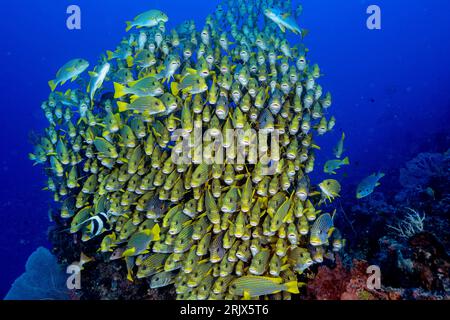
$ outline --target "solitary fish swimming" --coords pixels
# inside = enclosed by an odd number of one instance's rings
[[[324,168],[324,172],[330,174],[336,174],[335,170],[339,169],[342,165],[349,165],[349,158],[347,157],[342,160],[337,159],[333,160],[329,160],[325,163]]]
[[[279,26],[284,33],[286,29],[290,30],[296,34],[302,35],[302,30],[301,32],[300,28],[294,18],[288,13],[282,13],[280,9],[276,8],[269,8],[264,11],[265,15]]]
[[[379,181],[383,176],[384,178],[385,174],[380,172],[378,173],[374,173],[361,181],[357,188],[356,194],[356,198],[360,199],[365,197],[369,195],[374,191],[375,187],[379,186],[380,185]]]
[[[341,138],[336,145],[333,150],[334,155],[335,155],[337,159],[341,158],[343,152],[345,151],[344,148],[345,133],[343,131]]]
[[[159,22],[167,22],[168,18],[166,14],[161,11],[157,10],[151,10],[143,13],[135,17],[133,21],[128,21],[126,30],[127,32],[134,27],[138,28],[147,27],[152,27],[158,25]]]
[[[89,64],[86,60],[80,59],[73,59],[68,62],[61,67],[58,71],[55,79],[48,82],[49,86],[53,92],[58,84],[64,85],[66,81],[70,80],[73,81],[82,73],[88,68]]]
[[[93,104],[94,97],[97,90],[102,87],[104,81],[110,69],[110,65],[109,63],[105,63],[97,68],[95,71],[89,72],[91,79],[87,88],[88,93],[89,92],[90,96],[91,104]]]

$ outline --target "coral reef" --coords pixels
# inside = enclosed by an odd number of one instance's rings
[[[450,246],[449,237],[450,220],[448,215],[450,211],[449,198],[450,164],[449,152],[441,154],[422,153],[408,163],[401,169],[400,182],[401,190],[393,197],[389,199],[379,192],[355,204],[344,204],[347,215],[354,225],[362,226],[355,235],[348,227],[342,229],[350,236],[343,260],[346,268],[351,271],[355,266],[353,259],[365,260],[371,265],[378,265],[382,273],[382,294],[377,292],[376,299],[401,299],[450,299],[449,282],[449,258],[447,250]],[[333,270],[324,266],[318,274],[323,278],[329,277]],[[340,277],[344,282],[348,282],[349,275]],[[342,269],[337,269],[336,273],[342,273]],[[337,299],[338,291],[333,297]],[[366,233],[361,235],[361,230]],[[314,282],[310,285],[314,287]]]
[[[436,205],[443,206],[448,210],[450,208],[450,204],[448,191],[450,186],[449,176],[450,166],[450,150],[444,153],[422,153],[406,163],[404,168],[400,169],[400,175],[399,182],[403,187],[401,191],[396,195],[395,199],[397,203],[404,203],[408,206],[418,209],[433,209],[427,206],[432,206]],[[441,207],[440,210],[445,209]]]
[[[387,292],[383,290],[371,290],[367,288],[367,280],[368,276],[366,272],[369,265],[366,261],[358,260],[353,260],[352,267],[346,268],[342,263],[341,258],[337,257],[334,268],[327,266],[320,266],[314,279],[308,283],[307,292],[307,298],[315,300],[371,300],[386,299],[390,297]]]
[[[446,164],[448,167],[448,154],[430,153],[422,153],[405,164],[405,168],[400,169],[400,183],[404,188],[416,190],[419,189],[424,189],[431,181],[434,178],[442,176],[448,173],[446,169]]]
[[[387,226],[396,233],[400,237],[408,239],[417,234],[424,231],[424,226],[425,214],[422,216],[416,211],[412,209],[406,208],[411,211],[411,213],[407,213],[404,218],[397,222],[395,226],[391,225]]]
[[[340,258],[336,258],[336,264],[332,267],[325,265],[319,266],[317,273],[307,285],[306,299],[315,300],[433,300],[450,300],[449,282],[450,260],[439,244],[431,235],[422,233],[415,236],[411,241],[412,250],[411,259],[403,257],[397,244],[391,244],[387,251],[390,262],[394,262],[396,265],[383,264],[380,266],[382,287],[378,289],[368,289],[367,284],[369,263],[367,261],[354,259],[350,267],[345,267]],[[401,280],[395,283],[394,278]],[[390,272],[385,273],[386,269]]]

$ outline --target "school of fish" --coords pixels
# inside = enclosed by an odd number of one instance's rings
[[[42,109],[49,124],[30,155],[31,160],[44,166],[48,179],[46,187],[60,206],[59,214],[67,226],[66,233],[79,235],[84,243],[96,238],[100,244],[97,254],[112,260],[122,259],[127,268],[129,281],[146,278],[152,289],[174,284],[178,299],[289,299],[301,289],[311,265],[322,262],[344,246],[344,240],[333,222],[333,216],[318,209],[324,203],[333,202],[342,188],[337,180],[329,179],[312,186],[308,176],[314,169],[316,146],[313,138],[331,131],[337,120],[328,114],[332,103],[331,94],[323,92],[318,80],[321,76],[320,67],[307,61],[308,50],[301,42],[307,32],[296,24],[303,8],[293,9],[290,0],[241,1],[223,0],[199,30],[193,21],[186,21],[172,30],[166,30],[167,15],[159,10],[149,10],[127,23],[127,35],[115,50],[106,52],[87,75],[88,61],[78,58],[67,62],[49,83],[51,92]],[[280,133],[280,154],[274,175],[264,175],[259,163],[235,164],[232,153],[223,164],[174,164],[171,156],[176,150],[171,142],[173,131],[181,128],[190,133],[195,126],[220,132],[227,128],[278,129]],[[349,159],[327,164],[327,172],[332,173]],[[286,38],[290,31],[298,44],[292,46]],[[62,89],[71,80],[71,88]],[[227,143],[227,149],[233,149],[233,143]]]

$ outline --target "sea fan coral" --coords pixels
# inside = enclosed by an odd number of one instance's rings
[[[449,173],[448,172],[448,167],[446,171],[444,164],[445,158],[444,154],[434,153],[421,153],[413,159],[406,163],[405,168],[400,169],[400,182],[403,187],[413,189],[419,187],[426,187],[427,183],[434,177]]]
[[[7,295],[6,294],[5,300],[65,300],[69,299],[69,291],[66,286],[67,275],[65,273],[63,269],[58,263],[55,257],[46,248],[40,247],[31,254],[26,263],[26,272],[16,279]]]

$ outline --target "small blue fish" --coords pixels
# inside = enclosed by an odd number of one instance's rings
[[[369,195],[374,191],[375,187],[379,186],[380,185],[379,181],[383,176],[384,178],[385,174],[380,172],[378,173],[374,173],[361,181],[357,188],[356,194],[356,198],[359,199],[363,198]]]

